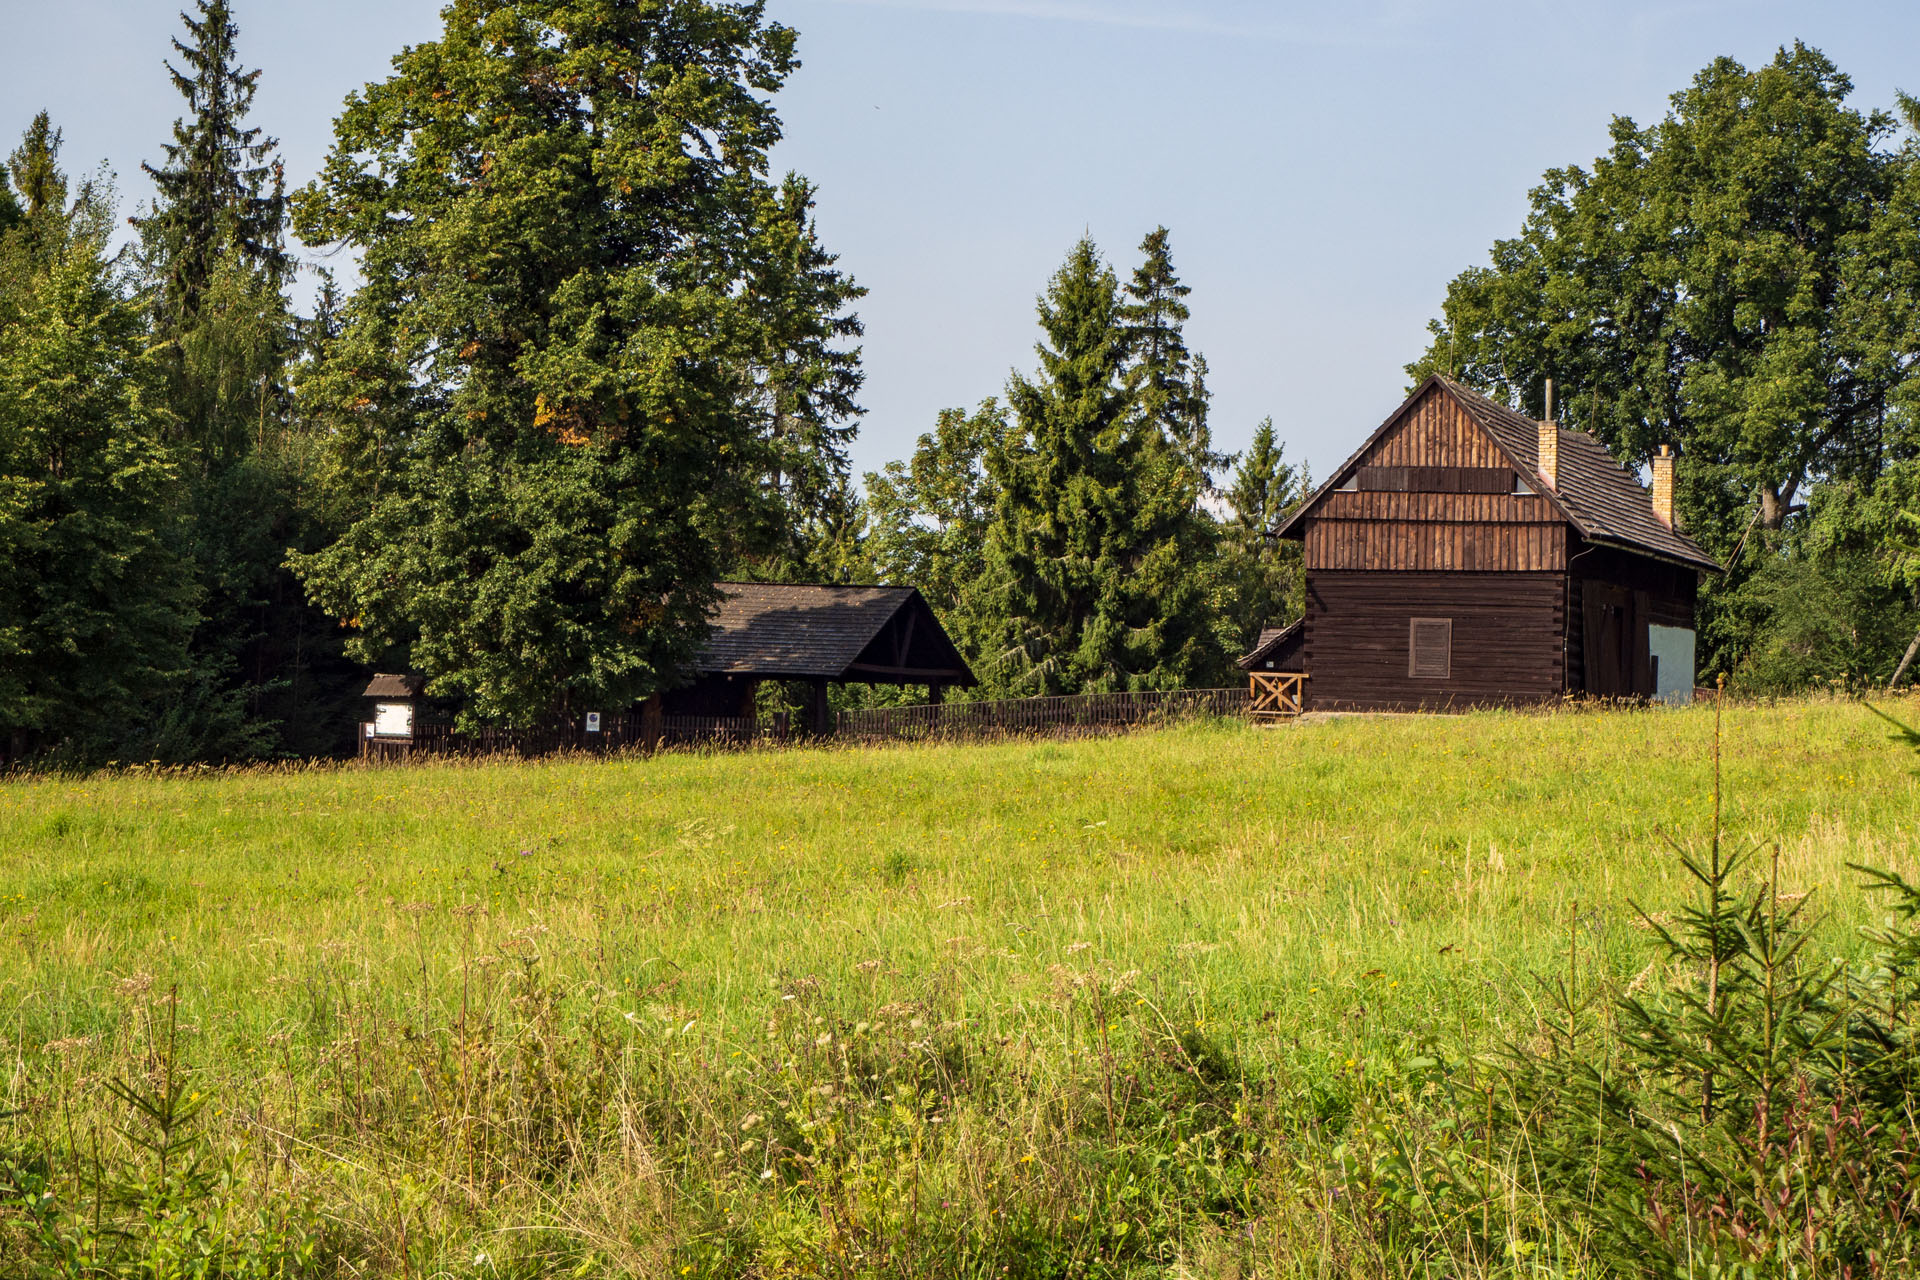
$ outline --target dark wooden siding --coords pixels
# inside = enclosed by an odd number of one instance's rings
[[[1435,385],[1405,414],[1395,428],[1376,442],[1362,463],[1374,467],[1433,467],[1510,468],[1511,462],[1489,434],[1442,387]]]
[[[1307,523],[1305,557],[1307,571],[1517,572],[1534,573],[1559,571],[1565,568],[1567,540],[1564,523],[1526,523],[1496,519],[1477,522],[1379,518],[1367,519],[1329,519],[1316,517]],[[1484,495],[1345,494],[1341,498],[1431,500],[1436,504],[1497,500]]]
[[[1509,468],[1435,466],[1425,467],[1396,467],[1362,466],[1357,474],[1359,492],[1375,491],[1436,493],[1512,494],[1517,474]]]
[[[1569,562],[1567,673],[1569,690],[1610,693],[1652,693],[1650,672],[1635,670],[1634,683],[1645,682],[1647,687],[1627,690],[1597,690],[1586,668],[1587,602],[1591,596],[1610,591],[1622,592],[1630,599],[1636,631],[1643,632],[1647,624],[1695,628],[1699,571],[1614,548],[1585,543],[1575,536]],[[1640,666],[1638,651],[1645,649],[1643,634],[1632,637],[1636,669]]]
[[[1564,691],[1565,577],[1554,573],[1309,572],[1304,651],[1309,708],[1320,710],[1464,709],[1475,706],[1547,702],[1559,698]],[[1415,617],[1452,619],[1451,676],[1444,681],[1409,677],[1410,623]]]

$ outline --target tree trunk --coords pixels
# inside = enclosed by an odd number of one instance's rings
[[[1897,687],[1902,677],[1913,662],[1916,656],[1920,656],[1920,632],[1917,632],[1888,684],[1887,688],[1890,692]]]
[[[1764,484],[1760,485],[1760,512],[1762,525],[1769,530],[1776,531],[1783,527],[1785,519],[1804,508],[1795,504],[1794,499],[1805,478],[1805,467],[1776,489]]]

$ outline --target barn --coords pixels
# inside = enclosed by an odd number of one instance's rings
[[[1721,567],[1673,524],[1673,458],[1666,449],[1654,461],[1652,494],[1591,435],[1523,416],[1445,377],[1431,377],[1303,504],[1277,535],[1303,542],[1306,608],[1298,627],[1269,633],[1241,665],[1252,671],[1303,671],[1308,710],[1435,710],[1551,702],[1568,695],[1688,701],[1694,687],[1696,598],[1701,575]]]
[[[916,588],[872,585],[813,585],[724,582],[717,585],[722,600],[687,685],[660,696],[665,716],[753,718],[756,690],[763,681],[804,682],[809,689],[808,730],[823,733],[828,728],[827,691],[830,684],[860,683],[926,686],[929,702],[940,702],[947,687],[973,687],[976,678],[925,600]]]

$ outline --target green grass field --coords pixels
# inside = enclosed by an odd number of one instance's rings
[[[1344,1137],[1367,1116],[1419,1116],[1422,1071],[1536,1034],[1544,974],[1623,985],[1644,979],[1653,948],[1632,904],[1665,911],[1690,891],[1664,836],[1699,841],[1710,831],[1712,710],[1340,719],[1270,730],[1212,723],[1106,740],[574,761],[22,780],[0,786],[0,1033],[9,1067],[0,1137],[73,1212],[72,1249],[85,1253],[85,1204],[134,1213],[101,1189],[103,1164],[143,1177],[142,1128],[179,1129],[221,1181],[171,1218],[179,1231],[339,1275],[1410,1275],[1579,1273],[1577,1249],[1556,1265],[1391,1251],[1314,1199]],[[1856,961],[1877,911],[1847,863],[1916,871],[1917,763],[1864,708],[1818,701],[1726,710],[1726,828],[1735,842],[1778,844],[1784,886],[1816,894],[1820,948]],[[190,1121],[143,1120],[108,1084],[159,1097],[174,1079]],[[31,1214],[15,1206],[0,1239],[25,1259]]]

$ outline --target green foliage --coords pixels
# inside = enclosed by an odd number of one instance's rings
[[[1308,496],[1312,486],[1306,470],[1286,461],[1270,417],[1257,427],[1249,450],[1239,458],[1226,497],[1230,511],[1222,536],[1217,609],[1230,646],[1240,652],[1250,651],[1263,628],[1290,623],[1304,611],[1303,553],[1300,542],[1278,540],[1276,532]]]
[[[837,468],[838,421],[850,412],[857,372],[833,345],[856,330],[836,309],[855,294],[813,239],[804,182],[771,189],[763,173],[780,125],[768,99],[794,64],[792,31],[764,21],[761,6],[693,2],[641,7],[463,0],[448,7],[443,36],[405,51],[390,78],[350,98],[323,176],[293,200],[302,238],[356,248],[365,281],[302,390],[333,441],[337,485],[361,514],[333,547],[295,560],[315,599],[352,625],[355,658],[410,663],[476,718],[525,722],[579,699],[627,703],[675,680],[700,641],[716,578],[784,532],[779,512],[808,505]]]
[[[282,171],[273,157],[278,143],[246,123],[261,72],[241,70],[237,58],[237,31],[228,0],[196,0],[198,19],[182,14],[190,42],[172,41],[186,68],[167,67],[175,88],[187,101],[189,114],[176,122],[164,166],[142,165],[158,192],[153,210],[137,220],[156,279],[156,316],[161,332],[173,337],[195,330],[207,295],[218,288],[218,278],[238,266],[277,287],[291,269],[283,245],[285,206]]]
[[[1917,1004],[1909,968],[1920,938],[1911,928],[1872,933],[1884,950],[1860,972],[1819,955],[1806,912],[1808,895],[1782,892],[1780,848],[1773,845],[1765,874],[1746,887],[1744,871],[1755,851],[1731,848],[1722,827],[1718,734],[1711,829],[1703,848],[1674,848],[1699,897],[1668,915],[1642,915],[1661,947],[1642,975],[1608,1003],[1570,980],[1553,985],[1546,1048],[1520,1047],[1505,1075],[1503,1117],[1523,1136],[1546,1194],[1563,1212],[1588,1219],[1599,1256],[1626,1273],[1794,1276],[1825,1266],[1841,1274],[1893,1274],[1913,1267],[1914,1196],[1908,1171],[1916,1131],[1913,1023]],[[1896,913],[1910,922],[1920,915],[1920,892],[1892,873],[1865,871],[1872,887],[1894,893]]]
[[[1773,694],[1827,683],[1855,689],[1885,685],[1920,624],[1911,548],[1916,545],[1908,511],[1916,506],[1916,467],[1905,461],[1891,465],[1875,484],[1835,479],[1812,491],[1806,516],[1797,519],[1777,551],[1760,560],[1742,580],[1716,593],[1704,619],[1708,640],[1725,655],[1737,688]]]
[[[860,409],[856,399],[863,381],[859,350],[844,345],[864,333],[861,321],[846,309],[867,292],[835,268],[836,258],[820,244],[811,215],[816,189],[801,176],[789,173],[777,190],[759,192],[761,206],[744,290],[760,306],[759,350],[748,358],[747,382],[757,393],[753,412],[762,429],[759,483],[743,497],[752,501],[737,510],[715,511],[711,534],[740,567],[751,566],[759,578],[812,577],[813,562],[849,540],[853,515],[847,450]]]
[[[1017,426],[987,464],[998,493],[987,535],[987,568],[995,599],[993,631],[983,637],[984,680],[995,689],[1024,694],[1176,687],[1197,682],[1223,665],[1207,611],[1206,569],[1214,541],[1211,522],[1198,507],[1204,480],[1188,453],[1205,449],[1204,429],[1193,416],[1204,396],[1139,390],[1156,378],[1177,389],[1180,372],[1163,332],[1157,367],[1140,363],[1136,332],[1128,328],[1117,281],[1090,240],[1076,246],[1041,300],[1041,367],[1036,381],[1015,375],[1007,393]],[[1178,326],[1171,286],[1162,280],[1154,311],[1162,328]],[[1164,421],[1171,413],[1187,433],[1185,441],[1168,436]]]
[[[210,1099],[204,1098],[179,1060],[176,998],[169,998],[164,1030],[148,1010],[148,1030],[166,1037],[151,1055],[151,1080],[109,1079],[104,1092],[121,1107],[117,1134],[125,1143],[103,1157],[101,1132],[91,1132],[87,1149],[69,1129],[63,1149],[0,1150],[0,1260],[24,1280],[69,1276],[140,1277],[144,1280],[281,1280],[325,1273],[316,1261],[321,1223],[302,1195],[260,1196],[231,1152],[214,1151],[202,1128]]]
[[[978,657],[978,632],[990,623],[992,602],[987,589],[986,540],[999,498],[998,486],[987,460],[1000,455],[1011,430],[1007,411],[998,400],[989,398],[970,415],[958,408],[941,411],[933,431],[920,436],[912,457],[865,476],[867,529],[864,550],[875,581],[913,585],[921,591],[965,654]]]
[[[1731,549],[1755,506],[1765,527],[1779,529],[1806,483],[1829,475],[1870,478],[1886,450],[1902,441],[1899,419],[1888,416],[1916,351],[1913,309],[1900,288],[1914,224],[1902,201],[1912,177],[1912,155],[1881,150],[1893,119],[1845,106],[1852,83],[1818,52],[1797,44],[1755,72],[1723,57],[1702,71],[1653,127],[1615,120],[1612,148],[1591,166],[1551,170],[1533,194],[1533,211],[1520,237],[1495,245],[1492,267],[1469,270],[1454,281],[1431,347],[1410,372],[1444,371],[1539,412],[1543,379],[1557,379],[1571,423],[1592,430],[1624,459],[1643,462],[1664,442],[1683,451],[1676,503],[1697,537],[1722,554]]]
[[[296,354],[296,327],[284,291],[292,272],[284,241],[286,210],[274,141],[247,123],[260,72],[240,69],[236,28],[226,0],[201,0],[198,19],[183,15],[187,39],[173,42],[184,66],[168,68],[187,105],[161,166],[146,166],[158,193],[146,215],[134,220],[154,358],[164,375],[157,394],[168,405],[171,438],[183,467],[177,499],[200,601],[187,678],[142,726],[143,753],[169,760],[235,760],[339,750],[351,716],[342,716],[341,697],[356,671],[345,669],[336,625],[307,604],[284,562],[289,549],[312,551],[331,539],[313,436],[298,416],[287,386],[289,364]]]
[[[1885,470],[1915,456],[1916,363],[1920,355],[1920,140],[1893,147],[1894,115],[1847,106],[1852,82],[1818,51],[1796,43],[1756,70],[1722,57],[1701,71],[1655,125],[1616,119],[1610,149],[1589,166],[1552,169],[1532,194],[1532,212],[1518,237],[1495,243],[1491,263],[1455,278],[1429,348],[1409,373],[1446,372],[1538,414],[1546,378],[1557,381],[1563,421],[1594,433],[1630,466],[1644,463],[1662,443],[1679,448],[1675,504],[1685,531],[1730,564],[1730,578],[1705,584],[1705,669],[1733,672],[1752,665],[1751,682],[1770,687],[1891,669],[1900,647],[1864,622],[1872,607],[1860,563],[1823,563],[1800,544],[1809,492],[1831,483],[1870,493]],[[1797,616],[1791,594],[1811,591],[1844,624]]]
[[[27,230],[14,244],[14,252],[26,252],[33,263],[44,265],[46,254],[56,250],[64,242],[64,224],[68,216],[66,175],[58,168],[58,153],[62,143],[62,131],[52,127],[47,111],[38,112],[17,149],[9,157],[7,169],[20,199],[7,201]]]
[[[1134,357],[1132,372],[1141,415],[1173,445],[1187,469],[1199,475],[1203,494],[1212,490],[1214,474],[1232,461],[1212,448],[1208,417],[1210,397],[1205,381],[1207,369],[1205,358],[1189,352],[1182,330],[1191,313],[1185,301],[1192,290],[1180,281],[1172,264],[1169,231],[1161,226],[1147,236],[1139,247],[1144,259],[1129,281],[1119,315]]]
[[[89,183],[68,207],[54,149],[59,140],[42,115],[13,159],[14,180],[27,192],[27,217],[0,241],[0,726],[14,757],[48,749],[86,756],[139,747],[138,726],[152,703],[177,688],[187,666],[185,643],[193,621],[193,590],[177,550],[174,464],[162,438],[167,413],[156,401],[157,371],[147,354],[142,325],[107,254],[112,208],[102,187]]]

